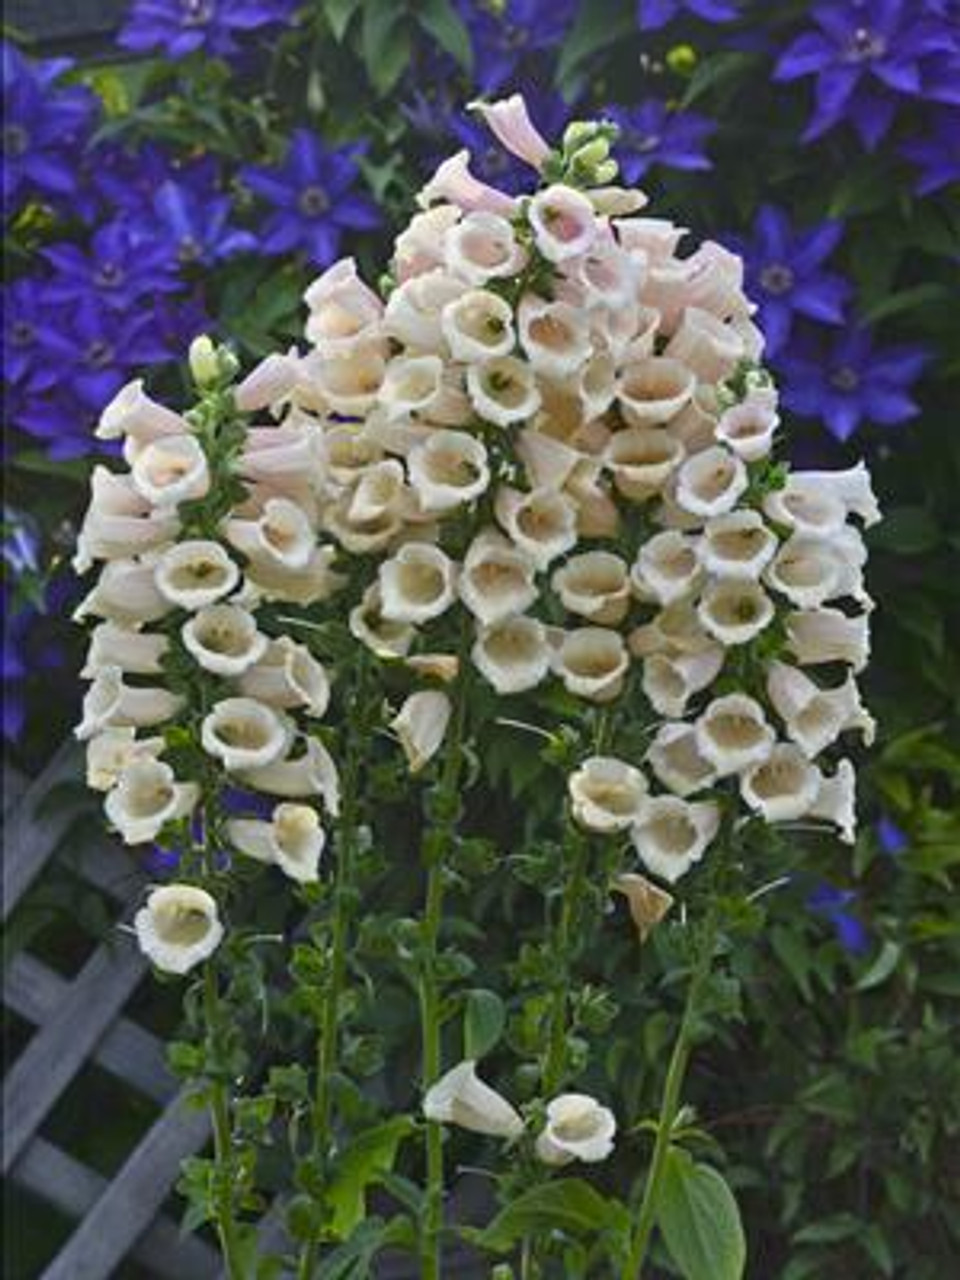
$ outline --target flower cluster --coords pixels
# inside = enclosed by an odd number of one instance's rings
[[[316,879],[325,837],[320,817],[338,817],[339,772],[318,728],[330,701],[330,673],[286,628],[297,618],[345,617],[348,642],[404,678],[410,692],[389,724],[416,774],[443,744],[465,666],[502,698],[561,693],[575,716],[590,709],[629,709],[647,742],[640,755],[585,754],[567,779],[571,822],[633,847],[619,884],[643,933],[669,908],[670,895],[631,866],[672,885],[742,821],[826,820],[854,838],[853,765],[822,763],[847,731],[873,732],[854,680],[869,652],[861,524],[878,518],[866,470],[791,474],[770,459],[779,414],[738,258],[711,240],[682,255],[683,229],[643,213],[644,195],[615,185],[614,125],[574,122],[551,149],[517,97],[477,108],[500,143],[541,178],[532,195],[514,197],[478,180],[464,151],[443,163],[420,194],[420,210],[397,239],[385,298],[362,281],[352,259],[339,260],[307,289],[306,352],[271,356],[236,387],[230,354],[198,339],[190,354],[201,403],[184,417],[151,400],[137,381],[122,389],[101,417],[98,436],[121,440],[127,472],[97,468],[75,563],[104,568],[77,616],[97,619],[84,674],[91,682],[78,735],[88,742],[89,782],[104,792],[107,818],[131,845],[198,824],[205,857],[236,854],[273,864],[300,883]],[[215,898],[187,882],[155,892],[135,922],[142,946],[159,966],[181,973],[211,953],[223,934]],[[612,1147],[614,1117],[583,1094],[550,1100],[536,1151],[545,1163],[602,1159]],[[427,1115],[515,1138],[520,1119],[464,1062],[430,1089]],[[271,813],[211,818],[210,796],[224,773],[234,786],[271,797]]]

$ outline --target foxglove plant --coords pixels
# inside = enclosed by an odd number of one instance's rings
[[[551,1274],[552,1238],[537,1210],[570,1185],[557,1170],[605,1161],[630,1123],[578,1086],[589,1055],[589,1032],[610,1015],[607,997],[579,982],[587,948],[600,945],[609,890],[622,894],[644,939],[690,882],[703,881],[707,917],[678,926],[693,937],[690,992],[668,1068],[651,1159],[633,1212],[612,1197],[598,1218],[608,1274],[643,1275],[667,1180],[715,1177],[684,1150],[683,1080],[700,1003],[724,924],[724,897],[750,877],[740,851],[756,826],[804,821],[854,839],[854,766],[840,755],[843,734],[874,732],[853,680],[870,656],[862,529],[879,518],[866,470],[794,474],[772,458],[779,406],[737,256],[710,240],[683,256],[683,229],[645,213],[642,192],[617,186],[613,123],[574,122],[551,148],[517,97],[476,108],[500,143],[540,179],[530,195],[509,195],[477,179],[465,151],[440,165],[397,243],[382,295],[361,280],[351,259],[335,262],[307,291],[306,351],[271,356],[239,384],[234,357],[200,338],[190,352],[199,403],[183,416],[152,401],[137,382],[122,389],[103,415],[98,435],[121,442],[126,471],[96,471],[77,567],[104,566],[77,615],[95,620],[80,734],[109,819],[126,843],[168,842],[184,850],[178,881],[152,893],[134,922],[140,944],[158,968],[181,975],[200,967],[216,1165],[209,1200],[231,1276],[245,1276],[256,1153],[235,1143],[240,1101],[225,1062],[231,1032],[221,999],[232,925],[252,863],[278,867],[308,910],[296,973],[313,966],[317,1049],[297,1218],[300,1280],[316,1275],[323,1249],[348,1234],[334,1197],[348,1156],[337,1092],[358,888],[356,869],[377,814],[370,734],[391,735],[423,795],[423,907],[418,921],[396,921],[396,963],[415,988],[420,1019],[425,1179],[413,1238],[424,1279],[440,1277],[447,1124],[502,1140],[501,1192],[514,1203],[476,1240],[497,1253],[521,1244],[523,1277]],[[546,902],[544,938],[514,968],[526,1022],[516,1036],[527,1098],[502,1095],[477,1072],[488,1043],[471,1032],[462,1062],[446,1061],[442,1033],[466,969],[443,932],[466,838],[465,792],[491,705],[505,725],[539,734],[565,800],[541,844],[517,859]],[[410,1131],[388,1129],[391,1152]]]

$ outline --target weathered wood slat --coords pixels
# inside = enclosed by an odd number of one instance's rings
[[[89,806],[89,797],[80,793],[75,800],[62,801],[52,808],[44,803],[51,789],[59,783],[79,779],[82,775],[81,755],[77,743],[68,740],[56,753],[46,768],[27,788],[20,798],[4,816],[3,893],[2,915],[6,920],[49,859],[57,845],[79,813]]]
[[[94,1050],[95,1062],[151,1099],[165,1104],[176,1091],[178,1083],[166,1067],[163,1047],[159,1039],[128,1019],[121,1016],[106,1032]],[[10,963],[4,976],[3,1003],[19,1015],[36,1026],[44,1025],[64,1000],[71,984],[28,953],[19,953]]]
[[[121,942],[113,950],[101,945],[66,991],[61,1002],[46,1024],[38,1031],[7,1073],[3,1087],[3,1110],[5,1133],[2,1168],[5,1174],[102,1037],[140,981],[147,967],[145,959],[132,945]]]
[[[108,1186],[108,1180],[43,1139],[35,1138],[13,1172],[18,1183],[71,1217],[79,1219],[101,1198]],[[134,1244],[131,1255],[149,1270],[165,1280],[211,1280],[219,1271],[219,1255],[201,1239],[192,1235],[183,1235],[176,1224],[167,1217],[159,1217]]]
[[[54,1261],[46,1269],[41,1280],[106,1280],[149,1226],[177,1176],[182,1161],[205,1144],[209,1135],[208,1113],[183,1106],[182,1095],[178,1095],[146,1135],[91,1209]]]

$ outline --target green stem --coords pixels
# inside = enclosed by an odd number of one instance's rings
[[[668,1151],[673,1128],[680,1106],[680,1096],[692,1047],[692,1037],[701,993],[710,973],[719,930],[719,914],[714,903],[705,921],[702,943],[692,974],[680,1026],[670,1059],[658,1119],[654,1149],[643,1192],[640,1210],[627,1261],[622,1273],[622,1280],[639,1280],[647,1256],[656,1219]]]
[[[234,1164],[229,1102],[226,1088],[222,1080],[212,1079],[209,1085],[210,1107],[213,1129],[216,1172],[214,1205],[215,1221],[228,1280],[243,1280],[245,1271],[242,1259],[233,1209]],[[204,1010],[208,1039],[215,1041],[220,1018],[218,989],[214,962],[208,961],[204,975]]]
[[[332,902],[331,960],[330,970],[322,1004],[317,1049],[315,1096],[312,1118],[313,1153],[322,1165],[327,1161],[330,1147],[329,1134],[332,1106],[332,1084],[339,1054],[340,1040],[339,1011],[348,971],[348,943],[352,910],[352,891],[359,819],[358,804],[358,780],[361,752],[360,735],[357,729],[357,715],[362,714],[366,668],[362,658],[358,674],[352,730],[348,737],[341,792],[341,811],[337,827],[337,860]],[[310,1280],[316,1265],[320,1242],[319,1228],[305,1244],[298,1267],[298,1280]]]
[[[425,837],[423,848],[427,869],[426,897],[423,921],[422,948],[418,983],[422,1048],[422,1086],[425,1092],[441,1075],[440,987],[437,970],[440,931],[442,922],[445,880],[444,856],[455,835],[459,808],[459,791],[466,706],[466,685],[463,656],[461,652],[461,667],[454,693],[454,704],[444,749],[443,769],[436,800],[436,825]],[[425,1140],[426,1181],[420,1238],[421,1280],[440,1280],[440,1249],[442,1222],[444,1173],[441,1124],[427,1120]]]
[[[563,1081],[566,1069],[568,1031],[567,1020],[572,936],[580,902],[585,889],[586,859],[588,844],[580,831],[575,828],[571,816],[567,829],[565,868],[567,872],[560,912],[553,944],[555,982],[552,993],[548,1035],[548,1046],[541,1075],[543,1096],[548,1099],[557,1093]]]

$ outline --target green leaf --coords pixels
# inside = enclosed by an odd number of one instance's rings
[[[399,1145],[416,1127],[411,1117],[399,1116],[355,1137],[339,1163],[327,1195],[333,1214],[332,1228],[338,1239],[345,1239],[366,1217],[366,1190],[393,1167]]]
[[[586,0],[581,5],[574,23],[564,43],[556,74],[557,83],[561,90],[571,87],[581,63],[594,54],[635,31],[634,17],[631,6],[617,6],[617,12],[613,14],[608,0]]]
[[[885,512],[883,522],[868,532],[869,547],[904,555],[917,555],[930,551],[940,543],[941,532],[933,516],[925,508],[918,506],[900,506]]]
[[[749,67],[759,61],[757,55],[736,51],[730,51],[713,54],[701,62],[696,68],[680,104],[681,108],[687,108],[711,89],[718,87],[746,72]]]
[[[866,310],[864,314],[865,322],[874,323],[907,310],[919,310],[930,305],[939,303],[950,296],[949,290],[942,284],[930,282],[895,292],[883,298]]]
[[[412,50],[411,32],[403,9],[386,0],[367,0],[364,10],[361,42],[365,67],[372,83],[379,95],[383,96],[396,84],[409,62]]]
[[[668,1150],[660,1203],[657,1218],[670,1254],[686,1280],[741,1280],[746,1260],[746,1244],[737,1203],[723,1176],[711,1166],[699,1164],[683,1149],[671,1146]]]
[[[353,16],[360,7],[362,0],[324,0],[323,11],[335,40],[340,43]]]
[[[496,993],[485,989],[475,989],[468,992],[464,1013],[464,1058],[478,1061],[497,1044],[503,1032],[506,1016],[505,1004]]]
[[[478,1245],[493,1252],[508,1253],[517,1242],[527,1235],[539,1232],[561,1231],[574,1235],[594,1233],[611,1228],[622,1230],[625,1225],[625,1208],[619,1201],[606,1199],[587,1183],[579,1179],[567,1178],[549,1182],[522,1194],[497,1215],[484,1230],[469,1233]]]
[[[875,960],[856,983],[856,990],[865,991],[880,986],[896,969],[902,953],[902,947],[897,943],[888,939],[883,944],[879,954]]]
[[[467,27],[449,0],[420,0],[415,9],[418,24],[448,53],[452,56],[465,71],[471,71],[473,60],[473,51]]]
[[[828,1218],[809,1224],[798,1231],[793,1237],[794,1244],[804,1244],[835,1243],[861,1234],[864,1225],[859,1218],[849,1213],[839,1213]]]

